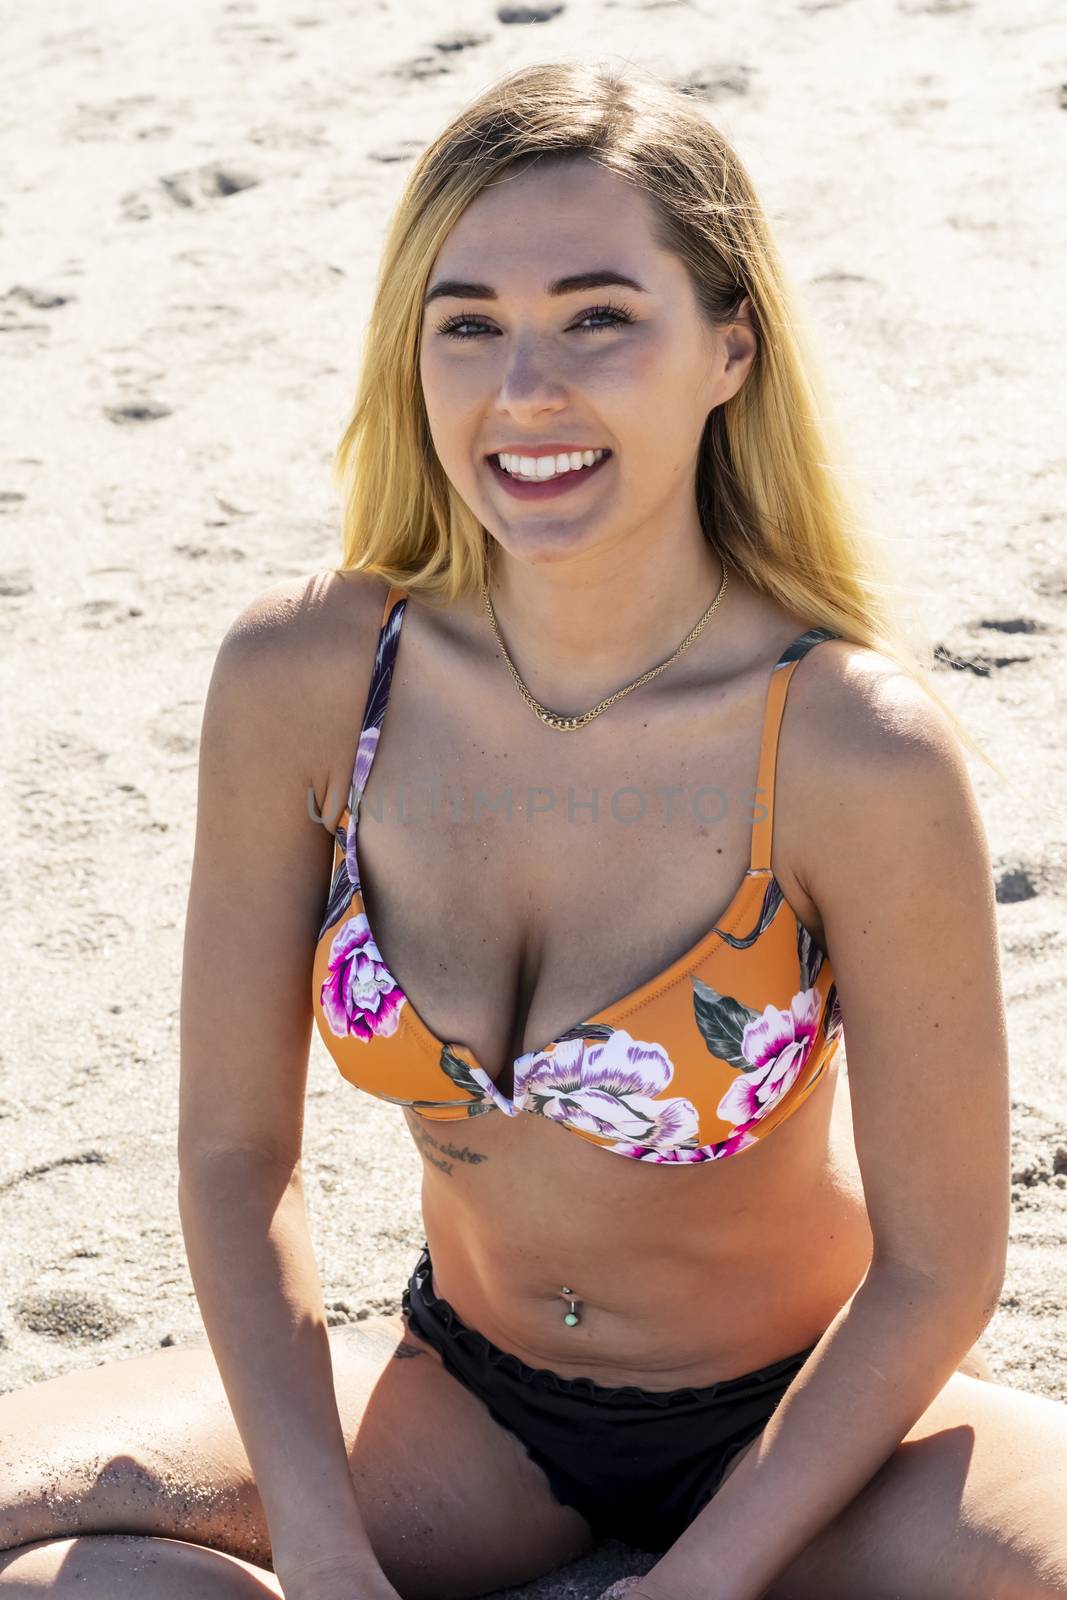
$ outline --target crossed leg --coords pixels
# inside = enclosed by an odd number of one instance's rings
[[[77,1594],[84,1600],[124,1600],[151,1592],[155,1600],[185,1600],[190,1591],[212,1600],[265,1600],[279,1596],[262,1505],[207,1343],[79,1371],[0,1397],[0,1552],[0,1595]],[[980,1356],[972,1353],[875,1476],[766,1592],[770,1600],[1067,1600],[1067,1405],[995,1383]],[[335,1386],[360,1510],[379,1563],[403,1600],[472,1596],[540,1576],[592,1547],[592,1535],[579,1513],[556,1502],[540,1469],[478,1399],[445,1372],[437,1355],[394,1316],[330,1331]]]
[[[214,1600],[265,1600],[282,1592],[270,1566],[270,1541],[261,1501],[207,1342],[81,1370],[0,1396],[0,1568],[0,1594],[76,1594],[85,1600],[152,1594],[155,1600],[186,1600],[189,1592]],[[555,1501],[543,1473],[515,1437],[492,1420],[484,1404],[445,1371],[436,1352],[409,1331],[398,1314],[329,1331],[335,1386],[361,1516],[383,1573],[405,1600],[474,1595],[538,1577],[590,1548],[593,1541],[584,1517]]]
[[[1067,1404],[997,1383],[982,1381],[984,1365],[970,1359],[953,1375],[878,1472],[772,1584],[762,1600],[1007,1600],[1067,1600]]]

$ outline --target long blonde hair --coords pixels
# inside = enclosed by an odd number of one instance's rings
[[[343,498],[343,571],[363,570],[440,606],[480,594],[490,558],[486,531],[449,482],[433,449],[418,376],[422,302],[433,262],[454,223],[477,193],[504,173],[563,159],[588,159],[637,187],[652,203],[658,245],[674,253],[688,269],[702,314],[715,327],[730,323],[747,296],[759,351],[742,389],[708,416],[698,456],[695,496],[706,535],[748,585],[806,619],[894,660],[939,705],[966,746],[1004,777],[928,679],[933,656],[908,612],[905,586],[885,540],[874,537],[874,511],[856,479],[822,389],[800,305],[750,178],[728,141],[687,95],[645,71],[611,64],[541,63],[511,73],[488,88],[441,132],[416,161],[387,230],[365,340],[357,396],[333,462],[334,481]]]

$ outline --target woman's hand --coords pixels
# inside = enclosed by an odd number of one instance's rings
[[[618,1580],[602,1593],[598,1600],[662,1600],[662,1597],[654,1596],[649,1588],[641,1589],[641,1584],[646,1581],[639,1576]]]

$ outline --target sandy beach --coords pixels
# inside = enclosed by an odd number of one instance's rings
[[[1067,759],[1063,742],[1067,581],[1061,377],[1067,105],[1064,33],[1046,0],[754,0],[749,6],[658,0],[528,5],[242,0],[163,7],[58,0],[5,18],[0,275],[0,573],[3,826],[0,830],[0,1393],[60,1373],[203,1337],[177,1215],[178,1009],[182,937],[194,831],[199,728],[209,674],[224,631],[251,598],[285,577],[318,572],[340,561],[339,511],[328,468],[350,404],[383,230],[414,156],[483,86],[524,61],[630,59],[689,90],[728,135],[757,183],[807,316],[853,472],[909,584],[917,626],[938,649],[936,684],[1011,781],[968,757],[994,860],[1012,1066],[1013,1212],[1007,1282],[982,1344],[999,1380],[1067,1401],[1067,1072],[1060,1007],[1067,1003]],[[350,1089],[313,1035],[304,1162],[310,1222],[331,1322],[394,1309],[421,1243],[418,1159],[398,1110]],[[653,1559],[610,1542],[585,1560],[511,1594],[585,1600]],[[356,728],[366,686],[352,685]]]

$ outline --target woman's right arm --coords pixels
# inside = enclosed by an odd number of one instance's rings
[[[276,591],[253,602],[229,630],[217,656],[203,715],[195,844],[183,952],[179,1137],[179,1208],[189,1266],[205,1328],[266,1515],[276,1571],[288,1595],[342,1593],[325,1579],[335,1567],[361,1579],[351,1597],[394,1595],[374,1557],[358,1510],[335,1394],[321,1285],[308,1230],[300,1165],[311,1018],[311,965],[330,872],[333,838],[309,816],[307,794],[315,764],[313,644],[307,615]],[[321,1586],[311,1580],[317,1564],[323,1575]]]

